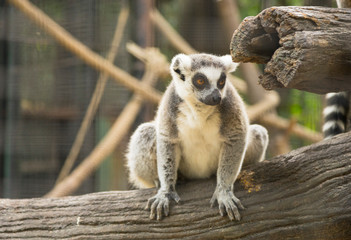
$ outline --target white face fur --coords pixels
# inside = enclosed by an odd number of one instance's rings
[[[174,80],[177,93],[183,100],[192,102],[196,104],[200,102],[207,105],[218,105],[224,97],[225,90],[227,85],[227,74],[234,71],[239,64],[232,62],[231,56],[227,55],[220,57],[208,54],[196,54],[190,55],[178,54],[172,59],[171,68],[171,73]]]

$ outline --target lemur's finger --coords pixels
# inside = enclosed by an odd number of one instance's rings
[[[179,194],[178,196],[177,192],[172,192],[171,195],[172,199],[177,203],[179,203],[180,199]]]
[[[155,200],[152,204],[150,210],[150,219],[155,219],[156,217],[156,209],[158,205],[159,201],[160,200],[156,199]]]
[[[229,218],[232,220],[234,220],[235,217],[236,220],[240,220],[240,215],[238,209],[233,201],[230,201],[229,205],[230,204],[231,211],[233,218]]]
[[[210,201],[210,204],[212,208],[214,207],[217,199],[215,196],[213,196]]]
[[[240,214],[237,208],[236,207],[233,209],[234,215],[236,220],[239,221],[241,218]]]
[[[233,199],[232,199],[236,205],[236,207],[237,205],[239,209],[244,210],[245,208],[242,204],[240,200],[233,195]]]
[[[169,205],[166,201],[163,205],[164,211],[165,216],[168,216],[169,214]]]
[[[163,205],[165,204],[161,202],[163,201],[160,201],[157,206],[156,211],[157,209],[157,219],[158,221],[162,219]]]
[[[225,208],[224,204],[220,203],[222,204],[219,204],[219,210],[220,214],[222,217],[225,216]]]
[[[155,200],[155,198],[150,198],[149,200],[148,198],[147,204],[145,208],[145,210],[150,210],[152,204]]]
[[[156,216],[154,210],[153,212],[151,209],[149,218],[153,220],[153,218],[154,220]]]

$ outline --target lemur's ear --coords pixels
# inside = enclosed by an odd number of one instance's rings
[[[227,72],[234,72],[239,64],[240,63],[236,63],[232,61],[232,57],[229,55],[225,55],[221,57],[221,59],[223,62],[226,68]]]
[[[176,74],[181,80],[185,81],[185,73],[190,70],[191,66],[191,58],[187,55],[183,54],[179,54],[174,57],[173,57],[170,68],[172,74]]]

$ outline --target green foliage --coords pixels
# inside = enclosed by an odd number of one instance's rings
[[[254,1],[250,0],[241,0],[237,2],[240,12],[240,14],[242,18],[243,19],[248,16],[254,16],[258,14],[262,10],[267,7],[274,6],[303,6],[304,4],[304,0],[273,0],[267,1],[270,3],[265,4],[266,1],[262,0],[258,0]]]
[[[314,131],[320,131],[321,121],[321,116],[320,116],[322,105],[321,96],[312,93],[304,92],[297,90],[290,90],[290,116],[298,120],[298,122]]]
[[[248,16],[254,16],[258,14],[261,10],[261,1],[256,1],[244,0],[240,0],[242,1],[237,1],[238,7],[239,7],[240,15],[242,19]]]

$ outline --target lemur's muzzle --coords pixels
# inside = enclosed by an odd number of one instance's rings
[[[221,101],[221,94],[219,90],[217,89],[215,89],[212,93],[207,96],[206,97],[203,102],[208,105],[218,105]]]

